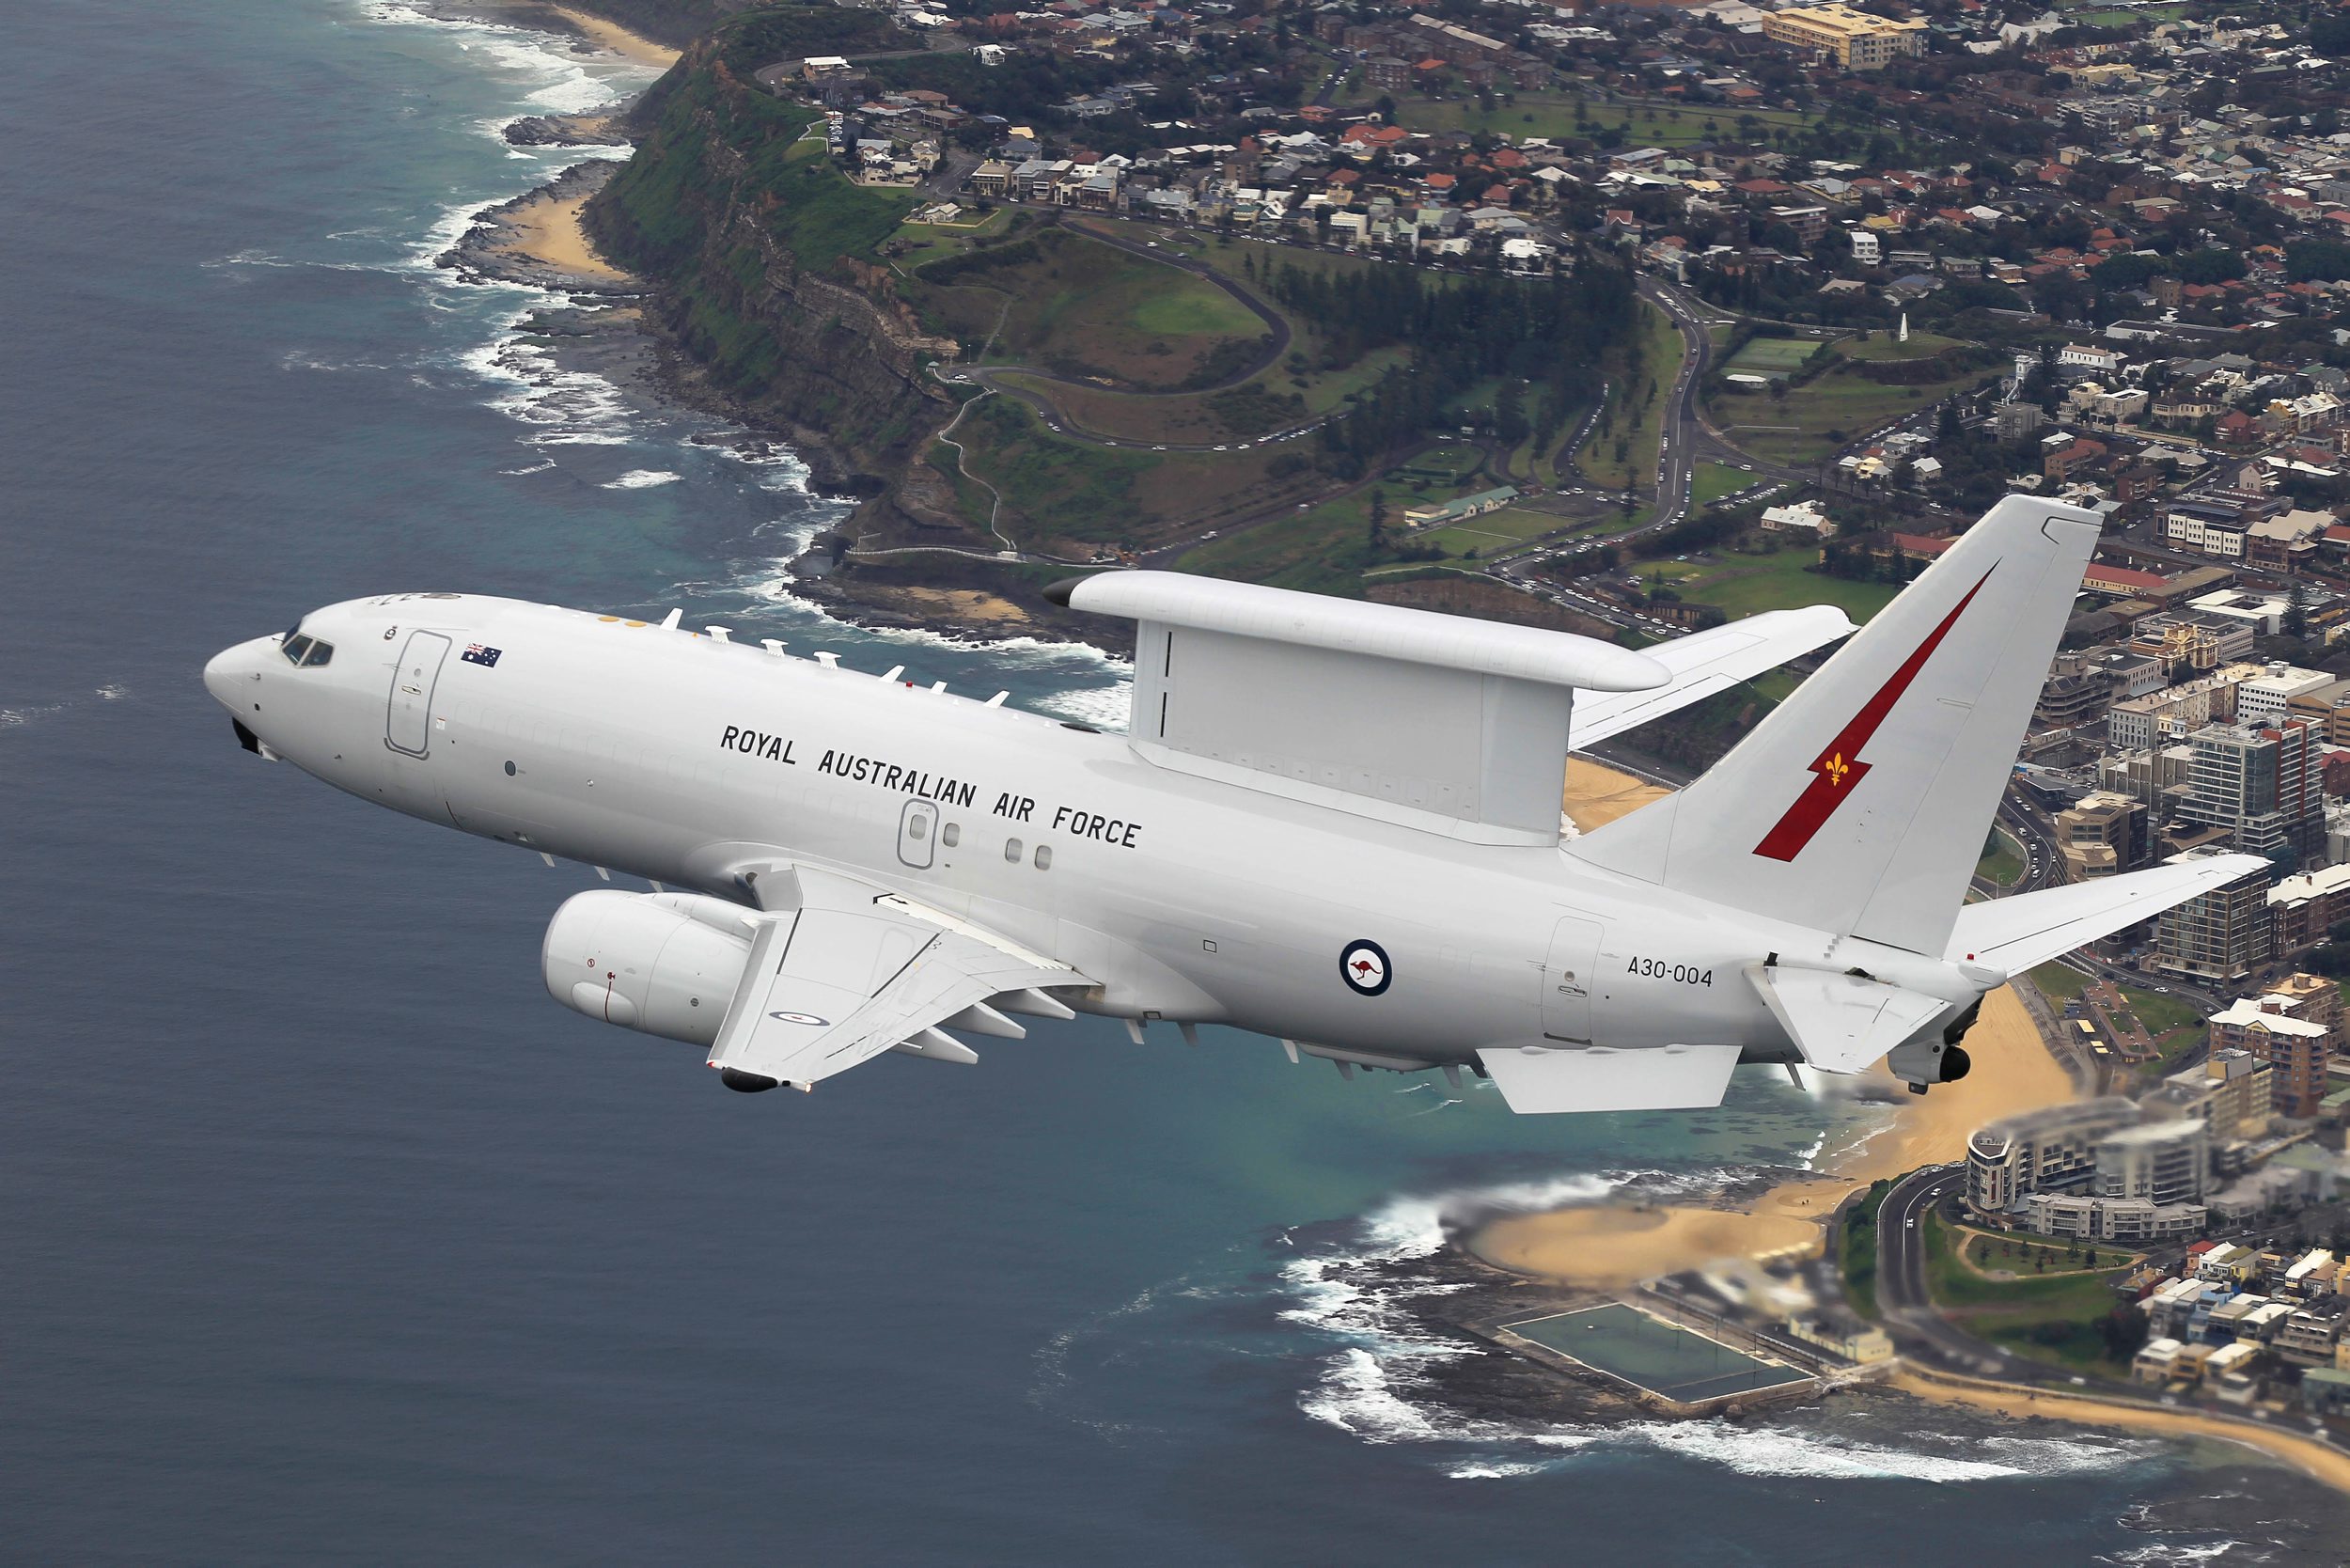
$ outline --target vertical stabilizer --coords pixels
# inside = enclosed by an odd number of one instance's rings
[[[2022,495],[2003,499],[1715,767],[1677,794],[1576,840],[1573,853],[1596,864],[1742,909],[1940,957],[2099,533],[2096,513]]]

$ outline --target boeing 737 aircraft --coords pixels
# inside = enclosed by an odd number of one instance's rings
[[[1017,1016],[1118,1016],[1139,1041],[1150,1022],[1235,1024],[1340,1067],[1486,1074],[1519,1112],[1714,1106],[1741,1062],[1852,1074],[1883,1058],[1918,1092],[1966,1070],[1960,1042],[1987,992],[2014,974],[2260,867],[2228,855],[1977,904],[1963,900],[2098,531],[2093,513],[2017,494],[2003,500],[1705,776],[1674,795],[1579,838],[1561,828],[1566,755],[1849,634],[1836,609],[1773,612],[1637,652],[1574,635],[1158,572],[1107,572],[1063,587],[1068,605],[1139,622],[1131,724],[1121,736],[848,668],[704,630],[453,592],[396,594],[337,604],[215,656],[204,676],[247,749],[423,820],[651,881],[655,892],[584,891],[556,909],[543,942],[542,976],[555,999],[590,1016],[699,1047],[732,1089],[807,1088],[887,1050],[964,1064],[979,1058],[955,1033],[1019,1038]]]

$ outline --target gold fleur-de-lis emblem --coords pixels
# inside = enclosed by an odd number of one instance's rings
[[[1831,755],[1824,766],[1824,773],[1832,784],[1841,787],[1850,770],[1850,764],[1841,757],[1841,753]]]

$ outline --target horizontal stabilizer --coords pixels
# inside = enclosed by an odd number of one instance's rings
[[[1751,964],[1747,971],[1764,1002],[1811,1067],[1829,1073],[1850,1074],[1861,1071],[1888,1053],[1952,1005],[1945,1000],[1856,975],[1825,970]]]
[[[1735,1045],[1674,1045],[1642,1048],[1529,1046],[1480,1049],[1478,1058],[1512,1110],[1523,1114],[1705,1108],[1719,1105],[1741,1052]]]
[[[1571,718],[1571,745],[1579,750],[1727,689],[1851,634],[1856,627],[1840,607],[1819,605],[1755,615],[1648,649],[1646,654],[1671,672],[1670,684],[1638,692],[1587,692],[1577,697]]]
[[[2014,975],[2154,916],[2203,892],[2271,868],[2265,858],[2236,853],[2180,858],[2149,870],[1969,904],[1960,911],[1947,951],[1950,958]]]

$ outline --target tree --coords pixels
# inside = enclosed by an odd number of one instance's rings
[[[2306,639],[2309,628],[2307,586],[2299,576],[2291,579],[2288,601],[2280,619],[2280,627],[2281,635],[2297,642]]]
[[[1370,542],[1374,550],[1385,545],[1385,533],[1387,510],[1384,488],[1374,487],[1371,494],[1369,529]]]

